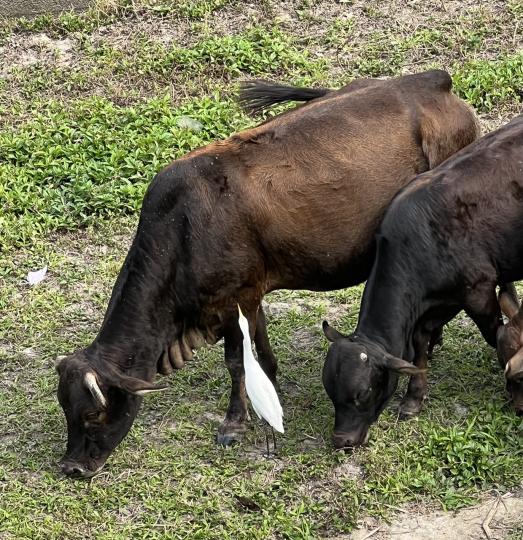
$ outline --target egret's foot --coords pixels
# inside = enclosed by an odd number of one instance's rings
[[[399,420],[407,420],[416,416],[420,413],[423,405],[424,398],[417,398],[407,395],[403,399],[399,407]]]
[[[225,420],[219,427],[216,436],[216,444],[226,447],[231,446],[241,441],[245,432],[247,428],[245,422],[238,422]]]

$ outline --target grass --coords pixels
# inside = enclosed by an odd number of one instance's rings
[[[63,109],[59,103],[49,104],[46,111],[14,131],[0,134],[0,195],[3,201],[0,225],[4,231],[0,243],[4,249],[33,242],[36,236],[55,230],[72,229],[123,213],[135,213],[139,210],[145,189],[151,177],[165,164],[194,148],[226,135],[246,123],[238,111],[231,115],[231,103],[220,100],[218,95],[194,100],[178,108],[172,107],[170,99],[153,100],[135,107],[118,107],[104,99],[94,98],[74,104],[68,109]],[[198,118],[204,128],[196,133],[180,125],[182,119],[187,116]]]
[[[523,538],[523,527],[516,527],[518,528],[513,529],[506,538],[506,540],[522,540]]]
[[[520,111],[523,82],[522,13],[518,2],[465,4],[459,12],[445,11],[431,2],[405,3],[355,2],[342,4],[313,1],[279,3],[269,0],[247,9],[242,3],[223,0],[104,0],[85,13],[3,22],[0,31],[5,69],[0,89],[0,322],[0,539],[153,538],[317,538],[349,533],[363,516],[391,517],[391,508],[402,504],[453,509],[475,502],[489,490],[516,490],[522,481],[522,423],[509,410],[495,356],[466,317],[459,317],[446,329],[444,346],[437,352],[430,371],[430,399],[419,419],[398,424],[395,412],[399,393],[373,429],[369,445],[350,455],[333,451],[329,443],[333,409],[321,385],[320,371],[327,346],[318,325],[324,317],[348,332],[356,322],[362,287],[325,294],[282,291],[269,295],[269,333],[280,363],[286,430],[277,459],[262,460],[263,431],[255,421],[241,446],[226,450],[215,447],[212,439],[228,402],[229,385],[220,345],[202,351],[197,360],[168,379],[170,391],[148,399],[130,435],[111,458],[104,473],[89,482],[73,482],[60,476],[55,465],[65,447],[65,424],[55,397],[54,357],[89,344],[99,328],[114,280],[127,250],[145,188],[156,171],[177,156],[254,123],[236,107],[233,97],[241,78],[264,77],[302,84],[335,86],[361,75],[382,76],[444,66],[452,71],[456,91],[482,113],[484,130]],[[49,265],[48,279],[32,289],[24,283],[26,272]],[[54,40],[70,40],[70,51],[65,55],[39,36],[43,31]],[[202,124],[198,132],[187,128],[187,116]],[[521,523],[510,533],[513,540],[521,537]]]
[[[219,346],[204,350],[198,359],[169,379],[170,391],[148,399],[132,432],[110,460],[106,472],[89,483],[65,480],[54,466],[64,448],[64,421],[54,395],[56,380],[52,365],[54,356],[88,344],[100,323],[108,295],[126,251],[134,219],[128,218],[75,233],[53,236],[34,251],[20,251],[0,270],[5,285],[0,292],[0,305],[4,313],[0,328],[3,397],[0,406],[2,429],[0,483],[4,502],[0,516],[0,528],[19,538],[79,538],[88,533],[101,538],[162,537],[166,530],[181,538],[265,538],[270,537],[309,538],[350,531],[360,513],[387,514],[387,506],[408,502],[438,501],[444,508],[455,508],[473,501],[483,489],[508,489],[521,482],[521,423],[503,402],[502,375],[495,365],[494,355],[463,316],[446,331],[444,347],[438,352],[431,371],[431,399],[419,420],[397,424],[393,409],[387,411],[373,429],[370,445],[353,456],[331,450],[328,441],[333,411],[320,383],[320,369],[326,346],[317,325],[324,315],[342,329],[352,327],[362,287],[344,293],[304,294],[296,305],[296,293],[280,292],[271,295],[270,335],[281,363],[281,381],[287,429],[278,458],[270,462],[261,457],[265,438],[255,422],[243,444],[227,451],[213,446],[214,430],[227,404],[228,384]],[[26,270],[49,263],[49,277],[31,290],[22,285]],[[459,383],[458,377],[469,371],[472,382],[481,377],[482,387]],[[463,362],[456,366],[457,353]]]
[[[459,95],[465,99],[481,112],[488,112],[508,101],[520,99],[522,95],[523,81],[523,53],[508,56],[495,61],[476,60],[466,63],[464,67],[454,71],[454,80],[456,89]]]

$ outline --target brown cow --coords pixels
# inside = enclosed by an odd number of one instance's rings
[[[229,445],[243,433],[248,415],[245,393],[241,334],[237,320],[237,303],[241,305],[253,331],[257,326],[256,339],[264,369],[275,380],[276,364],[268,345],[264,322],[256,319],[263,295],[278,288],[330,290],[360,283],[368,276],[374,256],[373,235],[386,208],[396,192],[416,174],[433,167],[476,138],[479,129],[473,111],[451,92],[451,78],[441,70],[387,80],[358,80],[337,91],[290,89],[263,87],[268,102],[287,93],[287,98],[316,99],[257,127],[191,152],[156,175],[145,196],[137,233],[114,288],[102,328],[91,346],[66,358],[58,366],[60,378],[58,396],[68,423],[68,446],[61,465],[65,474],[88,476],[98,471],[129,429],[139,408],[140,396],[157,388],[151,382],[159,369],[168,372],[170,363],[180,365],[195,347],[224,338],[225,358],[232,380],[230,404],[216,440]]]

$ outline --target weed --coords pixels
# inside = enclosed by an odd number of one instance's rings
[[[216,96],[192,101],[181,107],[173,108],[169,99],[154,100],[137,107],[118,107],[100,98],[79,102],[67,110],[63,110],[58,103],[49,107],[45,113],[18,129],[0,134],[0,196],[2,203],[0,222],[3,232],[1,243],[4,248],[26,244],[34,240],[36,234],[88,225],[102,218],[138,210],[146,188],[154,173],[167,163],[194,148],[226,135],[245,124],[245,119],[232,104],[222,101]],[[195,133],[178,126],[178,119],[183,116],[196,117],[203,125],[202,131]]]

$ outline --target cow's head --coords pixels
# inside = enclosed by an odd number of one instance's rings
[[[67,476],[90,477],[97,473],[103,466],[111,453],[128,432],[138,411],[142,395],[165,388],[161,386],[156,386],[146,381],[122,374],[117,368],[108,364],[103,367],[93,367],[84,352],[78,352],[61,360],[56,366],[59,374],[58,399],[66,416],[68,436],[66,453],[60,462],[60,467]]]
[[[508,323],[499,328],[497,334],[497,349],[498,359],[501,365],[505,370],[506,384],[507,390],[512,398],[516,414],[523,417],[523,306],[518,306],[516,301],[506,292],[502,292],[499,299],[501,308],[503,312],[509,319]]]
[[[397,387],[399,374],[412,375],[422,372],[408,361],[389,355],[381,346],[366,339],[344,336],[324,322],[323,329],[326,337],[331,343],[323,369],[323,384],[335,408],[335,424],[332,438],[335,448],[343,448],[359,446],[367,441],[370,425],[375,422]]]

